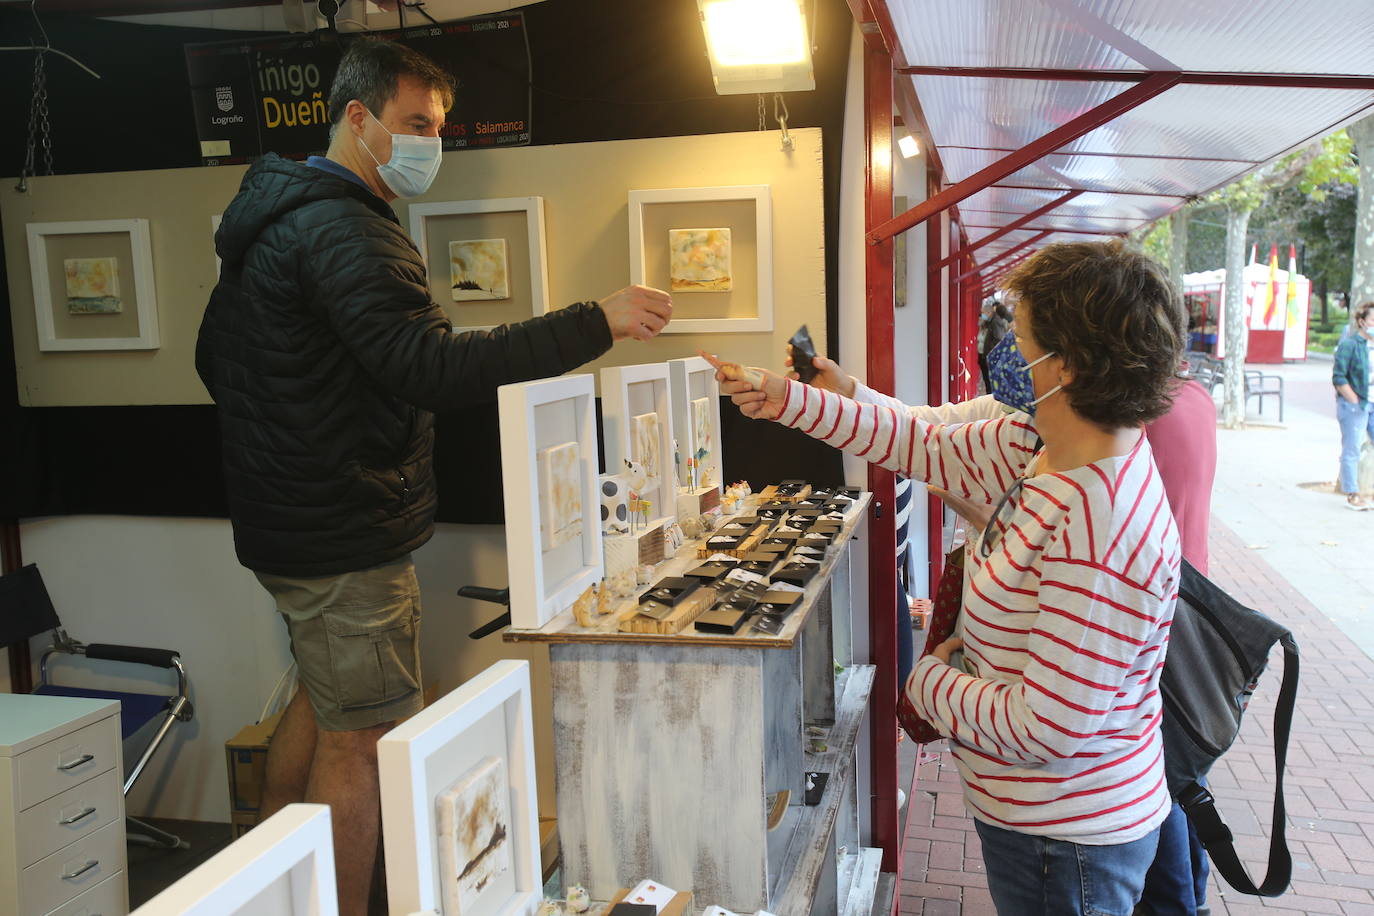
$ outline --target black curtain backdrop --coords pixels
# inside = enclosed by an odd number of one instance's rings
[[[533,142],[540,145],[756,130],[757,96],[715,96],[694,0],[547,0],[525,8],[533,65],[532,114]],[[214,406],[24,408],[19,406],[6,276],[12,265],[0,264],[4,320],[0,322],[0,519],[72,514],[225,517],[226,513]],[[55,54],[46,60],[55,173],[63,174],[200,166],[182,45],[247,37],[253,33],[134,25],[75,16],[42,15],[51,46],[71,54],[102,75],[98,81]],[[822,127],[824,136],[827,335],[831,355],[838,351],[837,244],[840,145],[851,18],[845,0],[817,0],[816,92],[787,94],[791,127]],[[493,405],[445,413],[438,417],[436,450],[441,522],[500,523],[503,519],[496,409]],[[842,482],[839,453],[799,433],[765,422],[747,420],[727,403],[722,404],[725,476],[759,484],[798,477],[829,485]],[[17,176],[23,165],[33,68],[31,53],[0,52],[0,117],[0,175]],[[27,10],[0,9],[0,45],[22,45],[41,40]]]

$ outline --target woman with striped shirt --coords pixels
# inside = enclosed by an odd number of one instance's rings
[[[905,687],[917,710],[949,738],[983,846],[990,891],[1001,914],[1131,914],[1171,803],[1164,779],[1158,683],[1177,595],[1180,549],[1173,518],[1142,426],[1164,413],[1186,337],[1182,308],[1163,271],[1142,254],[1116,242],[1050,245],[1017,269],[1004,285],[1016,303],[1013,331],[1035,394],[1028,411],[953,427],[929,422],[898,404],[862,403],[767,373],[719,363],[723,388],[747,416],[774,419],[867,460],[997,509],[969,561],[960,634],[917,663]]]

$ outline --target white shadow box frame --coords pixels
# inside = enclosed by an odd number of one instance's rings
[[[40,351],[92,351],[157,349],[160,345],[158,317],[149,223],[145,218],[104,220],[30,223],[26,227],[39,347]],[[56,239],[65,236],[92,236],[96,235],[126,236],[126,240],[114,242],[122,250],[127,243],[130,256],[134,297],[136,302],[134,333],[115,336],[61,336],[57,307],[66,299],[54,286],[50,247],[56,247]],[[109,316],[97,315],[85,320],[102,320]]]
[[[675,431],[668,365],[664,363],[651,363],[601,369],[602,408],[605,464],[608,474],[623,474],[626,470],[624,461],[632,457],[631,417],[653,412],[658,415],[660,471],[657,485],[644,494],[653,504],[647,528],[675,523],[678,474],[675,459],[674,441]]]
[[[525,213],[527,232],[529,286],[531,302],[531,315],[512,316],[514,322],[546,314],[550,307],[543,197],[517,197],[413,204],[409,206],[410,236],[419,249],[432,283],[436,266],[429,263],[430,243],[428,221],[435,217],[476,214]],[[507,322],[458,326],[455,321],[455,331],[489,330]],[[508,270],[516,267],[508,261]]]
[[[745,317],[690,318],[676,316],[660,333],[697,333],[764,332],[773,330],[774,296],[770,189],[768,185],[732,186],[629,191],[629,246],[631,283],[651,286],[664,285],[663,279],[649,276],[649,258],[646,247],[645,228],[645,209],[658,204],[715,203],[749,201],[753,203],[756,258],[754,266],[756,303],[755,315]]]
[[[594,378],[587,373],[499,387],[498,396],[511,617],[514,628],[536,629],[570,607],[589,586],[601,580],[604,571],[601,535]],[[580,535],[547,551],[542,549],[542,511],[538,452],[568,442],[578,443],[581,472],[582,515]]]
[[[506,763],[513,867],[499,878],[511,878],[509,895],[479,900],[474,913],[464,912],[459,916],[531,916],[543,899],[529,662],[505,659],[496,663],[383,736],[377,744],[389,908],[394,916],[442,912],[440,855],[437,826],[437,799],[449,786],[489,756]]]
[[[134,911],[134,916],[237,916],[242,913],[257,916],[337,916],[338,910],[331,819],[328,805],[291,804],[276,813]]]
[[[705,396],[709,398],[712,434],[715,445],[708,468],[714,471],[715,487],[724,487],[719,385],[715,378],[715,368],[701,356],[667,360],[672,397],[672,411],[677,439],[684,449],[684,465],[688,454],[695,456],[698,446],[695,436],[696,432],[691,411],[691,402]],[[686,467],[680,485],[686,486]]]

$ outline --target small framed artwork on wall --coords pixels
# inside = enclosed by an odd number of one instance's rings
[[[26,227],[39,348],[43,351],[116,350],[157,349],[160,345],[149,226],[145,219],[29,223]]]
[[[767,185],[639,190],[629,191],[630,282],[670,290],[674,296],[674,318],[662,333],[741,332],[772,331],[773,301],[771,195]]]
[[[409,207],[410,233],[427,265],[431,296],[449,313],[457,330],[483,330],[547,313],[549,305],[543,201],[539,196],[414,204]]]

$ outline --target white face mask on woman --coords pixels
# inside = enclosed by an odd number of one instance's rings
[[[381,163],[359,134],[359,141],[378,165],[378,176],[394,194],[402,198],[419,196],[428,190],[437,174],[441,162],[442,142],[438,137],[424,137],[407,134],[391,133],[392,150],[388,163]],[[369,116],[385,129],[385,125],[368,110]]]

